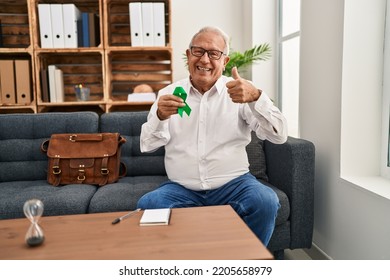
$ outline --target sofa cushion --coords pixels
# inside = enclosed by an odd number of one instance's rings
[[[127,142],[122,147],[121,154],[122,161],[127,165],[127,176],[145,176],[149,175],[156,176],[165,176],[166,174],[164,162],[164,157],[165,151],[163,147],[154,152],[150,153],[141,153],[140,148],[140,136],[142,124],[146,122],[148,111],[142,111],[140,112],[115,112],[104,114],[101,117],[100,128],[101,132],[118,132],[126,138]]]
[[[49,138],[54,133],[91,133],[98,132],[98,124],[99,118],[97,114],[93,112],[76,112],[74,113],[50,113],[28,114],[0,114],[0,182],[35,180],[41,180],[46,179],[47,161],[46,155],[40,151],[40,146],[43,141]]]
[[[281,224],[276,225],[273,234],[267,247],[271,252],[273,251],[282,250],[286,248],[290,248],[291,240],[291,234],[290,229],[291,225],[290,221],[288,221]]]
[[[167,176],[136,176],[134,177],[125,177],[121,179],[117,183],[109,184],[99,188],[91,200],[89,207],[88,212],[92,213],[103,212],[126,211],[134,210],[140,197],[146,193],[155,189],[163,182],[167,180]]]
[[[23,206],[26,201],[32,199],[38,199],[42,201],[44,205],[44,209],[43,216],[63,215],[74,214],[80,214],[87,213],[89,203],[96,190],[97,186],[87,185],[80,185],[78,184],[55,187],[47,183],[46,180],[36,180],[34,181],[22,181],[4,182],[0,183],[0,219],[20,218],[25,217],[23,213]]]
[[[289,220],[290,214],[290,203],[288,198],[286,194],[277,188],[273,187],[272,185],[268,184],[275,192],[277,195],[279,199],[279,202],[281,206],[277,214],[277,217],[275,223],[276,226],[284,223]]]

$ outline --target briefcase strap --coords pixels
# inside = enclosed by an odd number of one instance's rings
[[[103,175],[102,183],[99,184],[99,186],[103,186],[103,185],[107,184],[109,171],[108,168],[108,156],[106,153],[102,159],[101,170],[102,177]]]

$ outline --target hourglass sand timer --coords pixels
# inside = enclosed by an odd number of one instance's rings
[[[30,220],[31,224],[27,232],[25,237],[26,243],[30,246],[36,246],[41,244],[44,240],[44,236],[43,231],[39,225],[38,224],[39,220],[41,217],[43,213],[44,208],[43,204],[40,200],[36,199],[33,199],[26,201],[23,208],[24,212],[24,213],[29,220]]]

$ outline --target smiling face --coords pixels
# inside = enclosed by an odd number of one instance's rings
[[[216,60],[210,59],[206,51],[203,56],[199,57],[192,55],[189,48],[186,52],[188,63],[188,67],[191,79],[194,86],[199,92],[203,93],[209,90],[215,83],[222,74],[223,70],[225,66],[229,60],[229,57],[223,54],[220,59]],[[221,35],[215,32],[211,31],[207,31],[198,34],[192,41],[192,46],[200,47],[206,50],[214,50],[223,52],[225,49],[225,42]]]

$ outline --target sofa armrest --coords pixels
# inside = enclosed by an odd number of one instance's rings
[[[288,137],[286,143],[280,145],[265,141],[264,146],[266,160],[267,172],[269,178],[269,182],[274,186],[285,192],[289,199],[290,205],[290,215],[291,239],[290,248],[310,248],[312,243],[314,216],[314,185],[315,163],[315,148],[312,142],[302,139]]]

